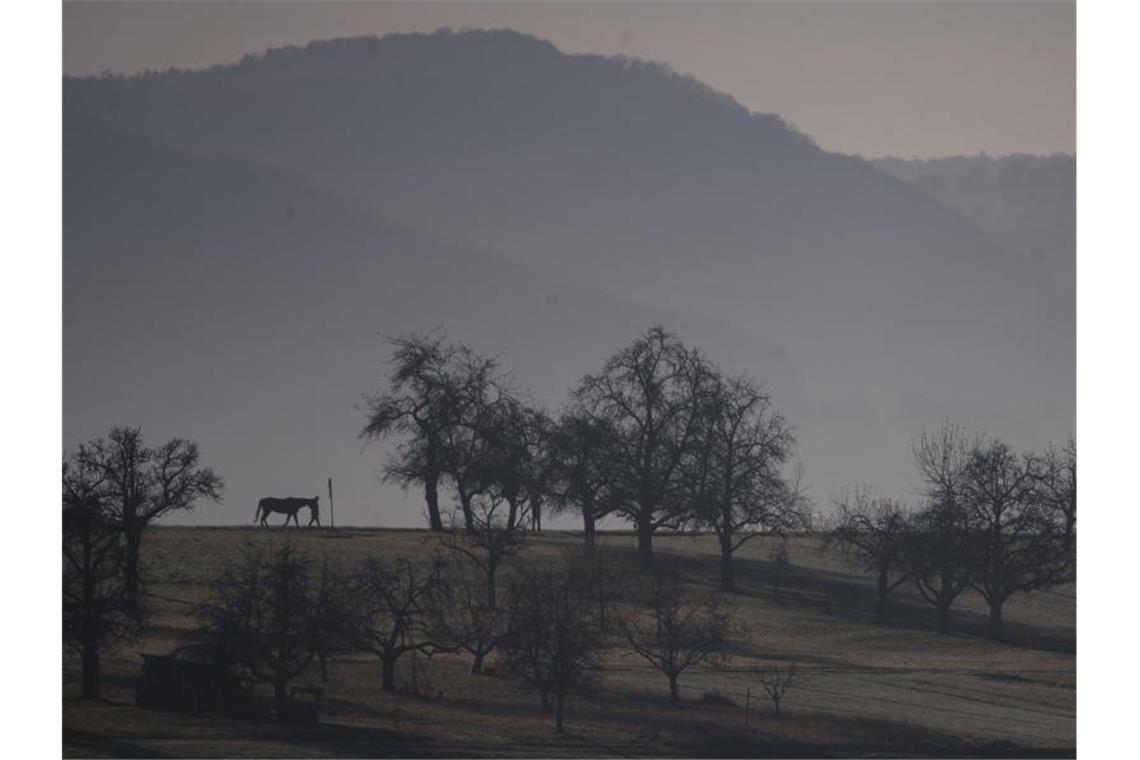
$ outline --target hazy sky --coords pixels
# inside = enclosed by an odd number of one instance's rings
[[[868,155],[932,156],[984,152],[1075,152],[1075,4],[1071,2],[845,2],[470,2],[362,3],[316,2],[137,3],[65,2],[63,20],[65,73],[77,75],[202,66],[236,60],[249,51],[334,37],[432,30],[442,27],[511,28],[545,37],[567,52],[620,53],[663,62],[733,96],[752,110],[778,113],[831,150]]]

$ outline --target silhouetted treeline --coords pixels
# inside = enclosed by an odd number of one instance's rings
[[[989,606],[989,636],[1002,639],[1004,603],[1015,594],[1061,585],[1076,579],[1076,444],[1072,438],[1061,451],[1052,447],[1041,453],[1016,454],[1005,442],[972,434],[948,422],[933,432],[924,432],[913,451],[924,491],[924,502],[916,509],[885,499],[876,499],[863,490],[837,504],[835,523],[828,536],[877,576],[878,622],[888,622],[888,596],[895,588],[910,580],[923,598],[937,609],[938,630],[947,631],[951,606],[964,591],[974,589]]]
[[[400,557],[370,557],[351,567],[308,555],[286,542],[268,550],[249,543],[210,584],[210,595],[194,610],[200,626],[195,640],[179,651],[192,652],[235,676],[272,686],[277,719],[291,721],[290,684],[316,664],[345,654],[370,653],[377,658],[381,689],[394,693],[398,663],[411,654],[465,653],[471,657],[473,678],[486,674],[485,659],[494,654],[497,674],[520,679],[534,688],[543,709],[551,713],[558,731],[562,730],[568,698],[597,688],[605,668],[602,652],[627,646],[668,678],[671,705],[679,704],[678,678],[689,668],[724,655],[736,630],[727,603],[714,592],[698,595],[686,590],[679,575],[664,568],[643,569],[602,561],[600,552],[568,551],[552,558],[533,557],[522,562],[511,552],[497,569],[485,561],[499,541],[509,541],[505,521],[476,521],[474,531],[457,530],[439,537],[436,552],[419,562]],[[498,588],[487,584],[497,576]]]
[[[464,345],[447,343],[441,335],[393,338],[393,367],[387,391],[365,398],[366,424],[361,435],[367,440],[395,437],[399,446],[385,466],[385,477],[406,486],[422,486],[430,529],[443,531],[440,487],[453,490],[467,533],[476,533],[476,513],[502,521],[507,535],[541,525],[541,505],[581,514],[587,547],[592,547],[598,519],[617,514],[634,526],[642,566],[653,564],[652,539],[658,529],[696,528],[716,532],[722,556],[722,588],[734,589],[732,553],[753,536],[778,534],[807,527],[810,511],[795,479],[783,472],[795,445],[793,430],[753,379],[726,376],[707,357],[656,325],[607,359],[598,373],[586,375],[571,392],[568,406],[556,417],[535,406],[504,375],[497,359],[482,357]]]

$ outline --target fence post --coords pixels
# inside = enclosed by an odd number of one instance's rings
[[[328,487],[330,511],[330,526],[335,529],[335,514],[333,502],[333,496],[332,479],[330,475],[328,479]]]

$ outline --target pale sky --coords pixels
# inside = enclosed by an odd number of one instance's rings
[[[753,111],[778,113],[829,150],[867,155],[934,156],[938,155],[1075,152],[1075,3],[1022,0],[1006,2],[806,2],[790,2],[239,2],[65,2],[63,15],[64,69],[66,74],[130,73],[145,69],[194,68],[235,61],[247,53],[316,39],[433,30],[442,27],[511,28],[550,40],[563,51],[627,55],[663,62],[732,96]]]

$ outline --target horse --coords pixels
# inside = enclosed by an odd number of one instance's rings
[[[259,500],[255,516],[255,522],[259,519],[262,526],[268,527],[267,518],[273,512],[287,515],[284,526],[291,520],[299,527],[297,514],[300,509],[306,507],[310,508],[310,520],[307,526],[311,526],[315,522],[320,528],[319,509],[319,495],[311,498],[291,497],[282,498],[272,497],[266,497]]]

